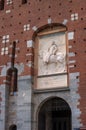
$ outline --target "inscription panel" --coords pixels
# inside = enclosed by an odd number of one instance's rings
[[[38,87],[36,88],[41,89],[45,89],[56,88],[60,88],[67,87],[67,75],[66,74],[64,75],[60,75],[54,76],[50,77],[52,76],[49,77],[37,78],[37,85]]]

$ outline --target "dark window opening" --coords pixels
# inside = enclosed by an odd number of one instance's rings
[[[0,10],[3,10],[4,8],[4,0],[0,0]]]
[[[10,68],[9,70],[8,68],[7,75],[7,81],[9,84],[9,93],[10,95],[14,95],[17,91],[17,76],[18,70],[15,68]]]
[[[15,125],[11,125],[9,129],[10,130],[17,130],[17,126]]]
[[[18,71],[17,68],[14,67],[15,53],[16,42],[14,40],[13,44],[12,51],[11,66],[8,70],[7,73],[7,78],[6,82],[7,80],[7,84],[9,87],[8,86],[9,89],[9,94],[11,95],[15,95],[17,91],[17,75]]]
[[[27,0],[22,0],[22,4],[26,4],[27,2]]]

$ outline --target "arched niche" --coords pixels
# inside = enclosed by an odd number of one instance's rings
[[[49,99],[42,104],[38,113],[38,130],[42,130],[40,129],[47,130],[71,130],[71,111],[70,107],[67,102],[60,98],[55,97],[50,99]]]
[[[68,88],[68,55],[67,57],[68,52],[68,48],[67,31],[67,27],[61,24],[54,23],[52,24],[43,26],[38,29],[35,32],[33,36],[34,42],[34,89],[38,90],[51,89],[57,88],[61,89],[64,88]]]
[[[17,92],[17,82],[18,72],[17,68],[13,67],[14,68],[9,68],[7,71],[7,75],[6,73],[7,77],[6,75],[7,83],[9,84],[7,84],[9,87],[9,93],[10,95],[14,95],[15,92]]]

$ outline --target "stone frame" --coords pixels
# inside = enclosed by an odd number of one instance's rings
[[[43,89],[51,89],[54,88],[53,86],[51,87],[49,86],[48,88],[46,87],[42,89],[42,87],[40,88],[38,87],[38,84],[44,84],[42,82],[45,82],[46,83],[46,79],[48,79],[49,78],[49,80],[55,80],[53,81],[55,88],[60,88],[61,87],[61,89],[65,87],[67,88],[68,87],[69,81],[68,81],[68,55],[67,54],[68,54],[68,41],[67,40],[68,38],[67,38],[67,30],[66,27],[62,26],[62,25],[58,26],[55,27],[53,26],[53,28],[50,28],[50,29],[48,28],[48,29],[45,29],[39,32],[39,33],[38,32],[36,38],[35,38],[35,44],[34,44],[34,54],[35,56],[34,56],[34,84],[35,84],[34,89],[38,89],[38,90],[40,89],[43,90]],[[66,46],[66,62],[65,63],[66,63],[66,68],[67,68],[66,73],[61,73],[61,75],[58,73],[58,74],[56,74],[54,73],[54,74],[49,74],[49,75],[48,74],[47,75],[44,75],[44,74],[43,75],[39,75],[38,72],[39,71],[39,63],[38,63],[38,59],[39,59],[37,55],[40,55],[38,53],[39,52],[39,36],[45,36],[45,35],[53,34],[53,33],[56,34],[56,33],[60,33],[60,32],[63,33],[64,32],[64,36],[65,36],[65,46]],[[59,86],[57,86],[57,84],[55,83],[54,82],[59,82],[59,79],[61,79],[62,81],[60,83],[63,81],[63,84]],[[58,75],[61,76],[59,77],[58,81],[57,80]],[[37,80],[38,78],[40,78],[40,80]],[[60,77],[63,77],[63,79],[60,78]],[[64,77],[62,75],[64,75]],[[65,80],[63,80],[65,78]],[[49,82],[48,83],[50,85]],[[53,79],[52,79],[53,76]],[[43,81],[43,80],[45,80]],[[64,81],[66,81],[64,82]],[[51,78],[51,79],[50,78]],[[40,85],[39,86],[40,86]]]

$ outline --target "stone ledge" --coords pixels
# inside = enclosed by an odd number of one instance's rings
[[[26,75],[28,76],[19,76],[18,78],[18,82],[20,80],[31,79],[32,79],[32,76],[30,75]]]
[[[70,91],[70,88],[68,87],[66,88],[59,88],[47,89],[34,89],[33,92],[34,94],[38,93],[36,94],[41,93],[56,92],[60,92],[65,91]]]

